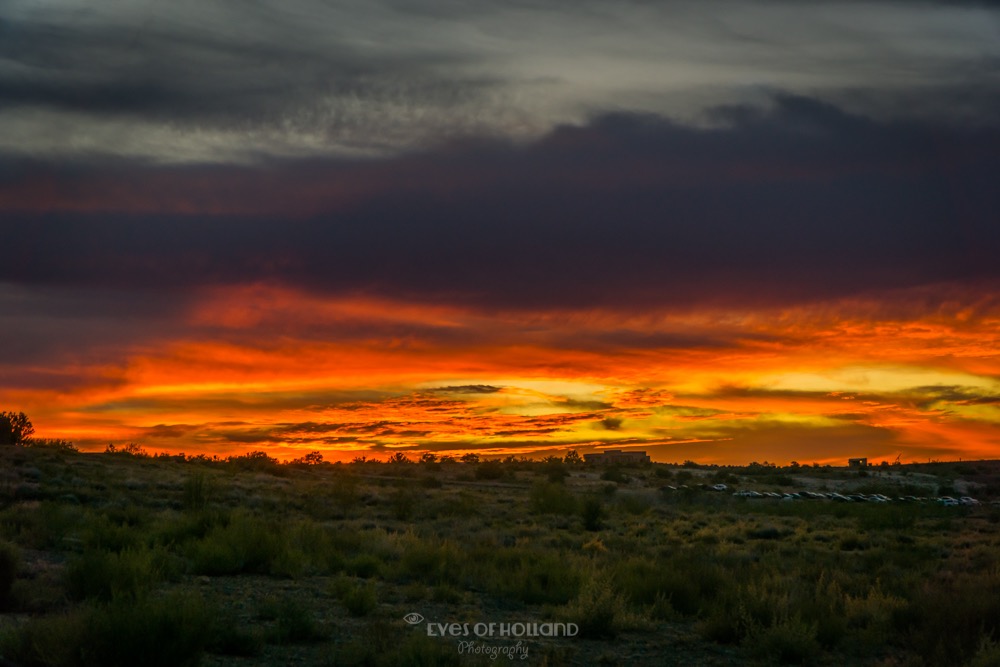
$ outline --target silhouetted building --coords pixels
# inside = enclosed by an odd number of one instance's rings
[[[607,450],[600,453],[584,454],[584,460],[588,463],[623,464],[646,463],[652,461],[645,451],[635,451]]]
[[[849,458],[849,467],[854,468],[864,468],[868,467],[868,458]]]

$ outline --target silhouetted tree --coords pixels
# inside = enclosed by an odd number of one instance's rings
[[[295,459],[291,461],[292,464],[301,465],[318,465],[323,463],[324,458],[322,453],[318,451],[313,451],[303,456]]]
[[[9,445],[22,446],[28,442],[35,430],[28,417],[22,412],[17,413],[4,411],[6,412],[0,412],[0,445]]]

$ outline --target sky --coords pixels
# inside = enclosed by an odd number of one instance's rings
[[[646,451],[656,461],[845,463],[848,457],[907,462],[1000,457],[1000,7],[990,2],[757,0],[696,2],[300,0],[218,1],[7,0],[0,8],[0,409],[27,412],[39,437],[71,440],[87,451],[133,442],[151,451],[225,456],[259,450],[284,461],[318,450],[330,461],[420,454],[536,457],[617,449]]]

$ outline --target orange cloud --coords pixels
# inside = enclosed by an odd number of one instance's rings
[[[529,313],[406,303],[360,296],[332,299],[288,289],[260,285],[213,289],[186,310],[179,327],[184,336],[133,341],[110,363],[74,366],[75,383],[28,387],[0,389],[0,401],[31,413],[40,437],[71,438],[96,449],[109,441],[139,441],[151,449],[225,454],[263,448],[288,459],[318,448],[332,459],[391,451],[468,451],[526,454],[614,446],[644,447],[661,460],[693,459],[718,462],[839,460],[846,454],[909,459],[996,456],[1000,451],[998,312],[990,303],[925,309],[878,301],[834,303],[769,311],[698,310],[645,313],[598,311]],[[32,372],[58,373],[38,363]]]

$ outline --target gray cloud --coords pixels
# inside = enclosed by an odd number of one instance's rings
[[[794,302],[950,282],[982,285],[968,293],[989,293],[998,276],[994,249],[1000,246],[996,216],[1000,202],[992,177],[1000,168],[1000,127],[961,128],[923,122],[879,122],[812,99],[783,95],[770,110],[733,106],[719,112],[729,124],[712,130],[687,128],[653,115],[619,114],[603,117],[584,127],[562,127],[537,142],[520,148],[494,143],[464,145],[379,163],[278,162],[259,170],[225,168],[66,170],[27,165],[0,184],[0,195],[10,199],[48,183],[47,203],[63,195],[71,208],[78,192],[92,212],[11,212],[0,223],[9,247],[19,249],[0,269],[0,279],[13,283],[185,290],[207,285],[270,281],[331,293],[371,293],[403,298],[522,308],[561,306]],[[89,187],[152,198],[151,207],[189,196],[195,212],[115,213],[119,199],[87,201]],[[328,183],[359,186],[355,200],[323,202]],[[260,199],[260,215],[213,214]],[[296,213],[301,201],[318,212]]]
[[[968,92],[996,88],[999,51],[997,8],[987,3],[877,2],[723,2],[696,5],[676,2],[569,3],[501,2],[482,4],[378,1],[327,3],[311,0],[285,2],[123,3],[95,0],[79,11],[66,4],[10,0],[0,11],[0,108],[0,151],[63,157],[104,153],[161,161],[258,160],[261,156],[382,154],[426,146],[460,136],[538,137],[560,123],[578,123],[613,108],[696,119],[705,107],[762,98],[761,91],[781,89],[825,99],[854,110],[891,115],[919,113],[956,114],[925,91],[951,86]],[[971,94],[960,109],[962,118],[984,115]]]

